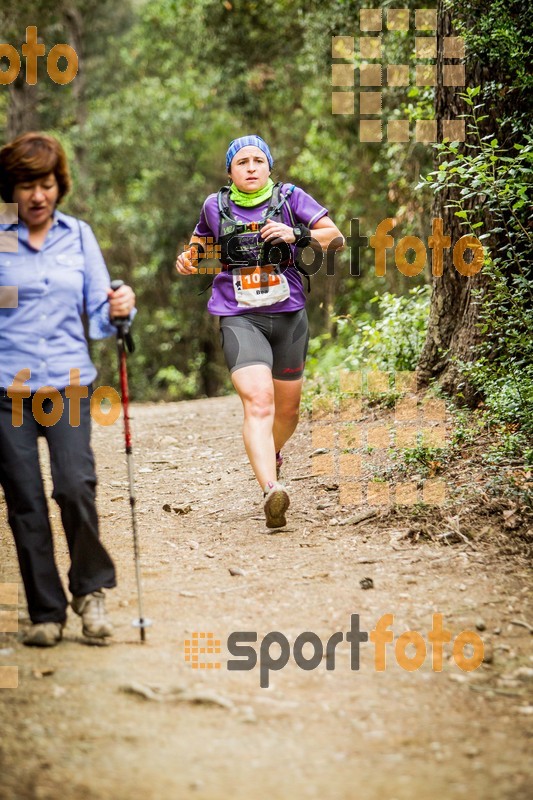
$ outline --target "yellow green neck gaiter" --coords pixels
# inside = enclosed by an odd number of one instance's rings
[[[249,193],[240,191],[233,183],[230,188],[230,199],[239,206],[248,207],[254,207],[270,199],[273,191],[274,183],[270,176],[266,185],[262,188],[254,192]]]

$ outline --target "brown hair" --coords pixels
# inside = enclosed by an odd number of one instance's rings
[[[34,181],[53,172],[59,188],[58,204],[71,188],[71,182],[66,155],[59,141],[47,134],[35,132],[29,132],[18,137],[0,149],[0,195],[5,202],[12,202],[14,188],[17,183]]]

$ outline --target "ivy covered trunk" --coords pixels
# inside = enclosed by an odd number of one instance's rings
[[[445,391],[458,400],[473,406],[482,398],[461,372],[460,363],[474,361],[482,338],[478,325],[480,306],[479,300],[475,295],[475,290],[484,290],[487,280],[484,270],[470,277],[459,274],[453,263],[453,247],[460,238],[470,232],[463,224],[464,218],[456,216],[456,208],[452,206],[459,196],[459,188],[446,181],[441,190],[435,194],[432,211],[433,217],[443,219],[443,233],[451,237],[451,247],[443,251],[443,276],[433,278],[433,287],[427,336],[418,365],[420,384],[425,385],[436,379]],[[457,17],[457,6],[452,13],[444,0],[439,0],[437,37],[438,51],[437,65],[438,83],[436,89],[435,106],[438,128],[438,141],[442,141],[442,119],[457,119],[471,110],[461,96],[464,88],[442,86],[443,51],[444,39],[457,34],[453,24]],[[466,58],[466,86],[475,86],[480,84],[482,78],[479,65]],[[457,58],[450,63],[462,63]],[[466,200],[462,206],[468,208],[469,204]],[[492,125],[490,117],[485,122]]]

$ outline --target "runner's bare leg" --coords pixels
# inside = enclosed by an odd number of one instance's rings
[[[299,418],[299,413],[303,381],[303,377],[297,380],[286,381],[273,379],[275,412],[273,431],[274,443],[276,452],[280,451],[295,431]]]
[[[269,366],[264,365],[253,365],[237,369],[232,374],[232,380],[242,402],[244,411],[243,436],[246,451],[255,475],[263,491],[268,482],[276,482],[276,475],[275,450],[273,431],[275,413],[274,398],[274,384]]]

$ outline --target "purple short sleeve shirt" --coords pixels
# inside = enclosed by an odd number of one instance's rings
[[[283,301],[270,305],[252,309],[239,307],[234,294],[232,275],[228,272],[220,272],[214,279],[211,296],[207,307],[210,314],[217,316],[229,316],[248,313],[276,313],[297,311],[305,306],[305,294],[300,274],[292,265],[284,273],[290,288],[290,297]],[[310,228],[321,218],[328,214],[328,210],[322,206],[312,197],[297,186],[282,209],[282,221],[291,227],[298,222]],[[211,194],[205,199],[199,221],[194,231],[195,236],[212,237],[216,243],[219,237],[219,213],[216,194]],[[244,222],[262,221],[268,209],[269,201],[252,208],[241,207],[230,201],[230,210],[233,217]],[[282,194],[289,190],[290,184],[282,184]],[[294,223],[292,221],[287,205],[290,205]],[[291,245],[294,260],[296,248]]]

